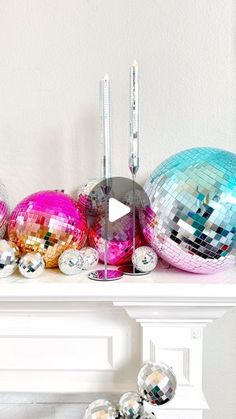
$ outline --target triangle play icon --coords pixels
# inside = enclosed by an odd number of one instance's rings
[[[113,222],[121,218],[126,215],[131,211],[130,207],[126,205],[114,198],[110,198],[109,201],[109,212],[108,210],[109,216],[109,221],[112,222]]]

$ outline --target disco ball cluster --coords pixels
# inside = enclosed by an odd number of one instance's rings
[[[150,202],[145,208],[141,207],[136,222],[135,252],[133,252],[132,221],[132,213],[108,225],[107,262],[112,265],[123,265],[131,262],[139,272],[151,272],[156,266],[159,257],[169,264],[189,272],[198,273],[213,273],[235,266],[236,262],[236,155],[227,151],[214,148],[202,147],[183,151],[167,159],[150,175],[145,185],[145,190]],[[38,192],[23,199],[9,216],[7,193],[4,186],[0,182],[0,240],[4,238],[7,226],[9,242],[1,241],[0,256],[0,276],[7,276],[14,272],[17,265],[22,275],[28,278],[38,277],[46,268],[58,267],[65,275],[75,275],[84,270],[90,270],[95,268],[99,260],[104,263],[105,241],[104,188],[94,188],[100,181],[93,178],[79,188],[76,201],[60,191],[46,191]],[[128,192],[124,202],[131,203],[130,191]],[[85,247],[87,238],[89,246]]]
[[[61,192],[57,191],[43,191],[29,196],[19,203],[13,211],[9,219],[8,230],[9,241],[4,240],[0,240],[0,277],[6,277],[12,275],[18,267],[19,271],[25,278],[32,279],[42,275],[46,267],[55,267],[59,265],[60,271],[67,275],[73,275],[77,274],[82,270],[87,270],[92,269],[97,265],[99,258],[96,249],[89,247],[84,247],[83,250],[78,250],[84,245],[87,238],[87,222],[85,214],[80,210],[78,204],[73,199]]]
[[[160,406],[167,403],[172,400],[175,394],[177,383],[176,378],[171,368],[163,363],[159,363],[147,362],[141,369],[138,375],[138,392],[128,392],[122,395],[116,407],[109,400],[99,399],[89,404],[83,419],[116,419],[120,418],[125,419],[154,419],[155,417],[154,413],[149,413],[146,408],[145,403],[146,402],[154,406]]]
[[[29,252],[21,256],[20,253],[19,248],[12,242],[4,240],[0,240],[0,278],[7,277],[13,274],[18,268],[21,275],[26,278],[31,279],[37,278],[42,275],[45,269],[45,262],[43,256],[38,252]],[[95,249],[87,247],[81,251],[74,249],[69,249],[62,253],[59,259],[59,268],[62,273],[68,275],[75,275],[79,273],[83,270],[86,270],[94,268],[98,262],[98,255]]]
[[[234,266],[236,262],[236,155],[220,149],[203,147],[204,148],[195,148],[183,151],[171,157],[162,163],[151,175],[145,185],[145,190],[150,200],[150,207],[140,213],[140,220],[142,231],[146,240],[162,259],[174,266],[193,273],[211,273],[224,270]]]
[[[99,259],[98,252],[94,249],[90,247],[85,247],[81,250],[73,249],[69,249],[63,252],[59,259],[59,263],[58,263],[60,271],[66,275],[75,275],[79,274],[83,270],[90,270],[96,267]]]
[[[21,275],[27,278],[31,279],[36,278],[41,275],[44,271],[45,265],[44,261],[42,257],[39,253],[26,253],[24,256],[20,257],[20,252],[17,246],[13,243],[2,239],[0,242],[0,278],[4,278],[10,276],[19,268]]]

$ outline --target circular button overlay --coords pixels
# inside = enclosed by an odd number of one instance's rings
[[[110,177],[112,178],[105,179],[95,185],[87,197],[85,204],[85,211],[89,219],[90,218],[97,217],[105,220],[107,214],[107,224],[104,222],[100,231],[103,238],[109,240],[114,239],[114,235],[119,234],[119,240],[122,239],[122,232],[126,229],[128,225],[132,224],[132,218],[133,211],[135,208],[136,215],[150,207],[150,202],[148,197],[142,186],[135,182],[129,178],[121,177]],[[124,240],[128,239],[124,234]]]

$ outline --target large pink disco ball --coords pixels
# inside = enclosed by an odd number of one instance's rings
[[[148,243],[152,246],[159,256],[172,265],[184,270],[195,273],[211,273],[224,270],[234,266],[236,262],[236,155],[227,151],[213,148],[203,147],[183,151],[171,157],[162,163],[151,175],[147,181],[144,188],[150,200],[150,205],[145,212],[140,212],[140,220],[143,233]]]
[[[56,267],[58,264],[58,258],[65,250],[71,247],[79,249],[84,246],[87,236],[87,222],[85,216],[80,210],[76,202],[66,194],[55,191],[42,191],[29,196],[19,203],[13,211],[10,217],[8,229],[9,239],[17,245],[22,253],[32,252],[39,252],[43,257],[47,267]]]
[[[114,222],[108,222],[108,247],[107,245],[108,252],[108,263],[111,265],[122,265],[127,263],[131,261],[132,254],[133,250],[132,231],[132,213],[125,216]],[[89,230],[88,238],[90,246],[94,247],[98,252],[100,261],[104,261],[105,239],[106,235],[105,228],[105,220],[104,216],[100,216],[92,225]],[[141,246],[141,241],[140,230],[137,223],[136,228],[136,246]]]

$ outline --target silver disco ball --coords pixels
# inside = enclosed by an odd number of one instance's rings
[[[141,246],[137,248],[136,248],[132,256],[132,262],[134,266],[138,271],[143,272],[149,272],[153,271],[156,267],[158,260],[158,258],[155,252],[151,247],[147,246]]]
[[[147,362],[141,369],[138,375],[138,386],[140,394],[144,399],[146,401],[152,404],[157,405],[162,405],[170,401],[174,397],[176,389],[177,384],[175,375],[170,367],[163,363],[157,363]]]
[[[34,279],[43,274],[43,273],[45,269],[45,263],[42,256],[38,253],[30,252],[21,257],[21,258],[19,262],[19,270],[22,276],[26,278]]]
[[[120,397],[119,404],[119,411],[122,417],[126,419],[136,419],[140,418],[141,415],[142,417],[143,409],[143,403],[142,399],[138,393],[136,392],[128,392],[124,394]]]
[[[5,240],[0,240],[0,278],[7,277],[13,274],[15,271],[17,267],[19,252],[18,248],[12,243]]]
[[[114,406],[107,400],[102,399],[98,399],[89,404],[88,408],[86,410],[84,417],[84,419],[116,419],[117,415],[117,412]]]
[[[80,273],[83,267],[83,258],[79,250],[75,249],[68,249],[63,252],[59,258],[58,263],[58,264],[60,271],[66,275],[76,275]]]
[[[96,249],[86,246],[88,247],[85,247],[80,250],[80,254],[82,255],[83,261],[83,265],[82,269],[85,270],[89,270],[93,269],[97,266],[99,259],[99,255]]]
[[[103,213],[104,209],[105,201],[105,196],[103,190],[97,186],[101,181],[96,178],[94,179],[90,179],[85,183],[80,186],[77,192],[77,201],[81,210],[85,212],[88,215],[92,216],[96,216]]]

